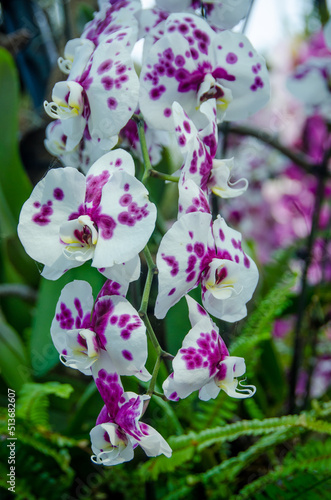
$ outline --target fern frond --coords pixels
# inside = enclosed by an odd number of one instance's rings
[[[299,495],[306,493],[307,488],[313,489],[323,481],[331,481],[330,469],[331,465],[331,455],[328,456],[320,456],[309,460],[293,462],[292,464],[286,467],[280,466],[253,482],[247,485],[241,490],[239,494],[234,497],[234,500],[256,499],[258,492],[265,490],[268,485],[277,483],[277,487],[275,499],[280,497],[286,487],[287,491],[290,488],[295,496],[290,495],[285,497],[293,500],[298,497],[298,491],[294,493],[292,488],[289,487],[295,473],[300,472],[300,483],[301,489]],[[315,479],[315,483],[311,484],[307,484],[307,479],[311,476]],[[269,495],[261,498],[270,499]],[[302,498],[307,499],[307,495]]]
[[[163,497],[163,500],[179,500],[183,498],[187,498],[188,496],[191,492],[192,491],[190,487],[188,486],[184,486],[180,488],[179,488],[174,491]]]
[[[246,357],[257,344],[270,338],[273,321],[288,305],[291,292],[296,280],[296,275],[287,271],[274,287],[260,303],[254,311],[248,318],[242,331],[230,346],[230,353],[234,356],[241,356]]]
[[[218,426],[222,426],[233,419],[233,416],[237,414],[237,409],[240,401],[228,397],[224,392],[221,392],[215,400],[204,401],[198,400],[196,403],[194,418],[192,424],[192,428],[195,430],[200,431],[207,428]]]
[[[145,477],[149,477],[155,480],[161,472],[169,472],[173,471],[180,465],[190,460],[194,456],[199,455],[206,448],[216,444],[219,445],[226,442],[231,442],[237,439],[241,436],[248,436],[271,435],[275,433],[289,431],[292,429],[299,429],[298,434],[303,430],[309,430],[318,431],[322,433],[329,433],[329,424],[320,418],[322,414],[325,416],[331,414],[331,404],[327,403],[309,412],[303,412],[298,415],[289,415],[281,417],[268,418],[261,420],[245,420],[219,427],[204,430],[200,432],[191,432],[186,435],[178,436],[173,436],[169,438],[169,443],[173,450],[173,456],[168,460],[164,456],[156,457],[146,462],[143,466],[143,470]],[[254,448],[249,452],[254,456]]]
[[[171,459],[169,459],[163,455],[149,460],[149,461],[142,465],[140,472],[142,476],[145,480],[147,479],[156,480],[161,473],[167,473],[175,471],[178,467],[192,459],[196,450],[195,451],[195,446],[191,445],[179,450],[173,450],[173,453]]]
[[[68,398],[73,390],[72,386],[68,384],[63,384],[56,382],[48,382],[43,384],[37,383],[25,383],[19,393],[18,398],[16,412],[17,410],[17,417],[30,421],[35,425],[46,427],[49,427],[49,413],[48,415],[49,401],[48,396],[52,394],[62,398]]]

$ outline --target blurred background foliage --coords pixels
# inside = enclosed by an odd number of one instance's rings
[[[33,186],[51,166],[59,166],[58,161],[48,155],[43,146],[44,132],[47,120],[41,109],[42,103],[59,76],[54,64],[67,39],[78,35],[97,7],[96,2],[58,1],[21,2],[1,2],[2,27],[0,57],[0,212],[1,249],[0,266],[0,437],[0,495],[4,500],[12,496],[7,489],[8,457],[7,438],[7,387],[16,391],[16,498],[28,500],[113,499],[162,499],[166,500],[203,498],[210,499],[308,499],[331,498],[331,434],[330,369],[317,396],[311,389],[318,356],[331,356],[330,338],[331,294],[329,282],[307,283],[303,308],[299,277],[290,264],[294,259],[304,262],[307,242],[300,238],[286,247],[278,248],[269,262],[260,266],[261,279],[247,318],[234,325],[219,322],[220,332],[229,347],[231,355],[245,357],[248,381],[257,387],[255,398],[235,401],[222,392],[216,400],[201,402],[195,393],[183,401],[171,404],[154,396],[143,420],[152,425],[168,440],[173,449],[173,458],[157,457],[149,460],[138,447],[132,462],[109,468],[94,465],[90,459],[89,433],[103,404],[93,382],[76,371],[65,368],[59,361],[49,333],[56,303],[64,285],[74,279],[84,279],[90,282],[96,296],[104,278],[88,264],[68,272],[56,283],[40,279],[40,269],[25,253],[17,237],[16,229],[21,206],[29,196]],[[175,354],[189,328],[186,304],[183,299],[170,310],[164,322],[156,321],[152,315],[157,286],[154,282],[149,312],[161,344],[170,352]],[[173,185],[166,185],[157,179],[149,179],[151,201],[157,201],[160,211],[156,230],[150,243],[154,254],[167,225],[176,215],[177,192]],[[306,392],[297,390],[291,403],[289,376],[294,355],[299,356]],[[299,355],[295,344],[295,320],[291,324],[285,336],[275,334],[277,322],[302,315]],[[308,37],[309,26],[326,23],[328,11],[324,2],[315,2],[306,21]],[[143,280],[130,286],[129,300],[138,308]],[[124,378],[124,389],[144,393],[144,385],[134,379]],[[171,173],[175,168],[166,149],[159,170]],[[170,370],[170,365],[163,365],[159,377],[160,386]],[[258,262],[256,245],[253,240],[246,242]],[[153,369],[153,352],[151,348],[147,369]],[[24,8],[24,16],[14,16],[15,10]],[[329,239],[329,227],[321,235]],[[199,289],[191,295],[199,299]]]

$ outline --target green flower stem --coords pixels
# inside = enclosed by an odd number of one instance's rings
[[[157,273],[157,269],[153,261],[149,262],[149,258],[152,259],[149,251],[147,247],[147,245],[144,250],[144,254],[148,265],[148,270],[145,284],[143,293],[139,312],[145,315],[147,314],[147,310],[150,293],[152,283],[154,275]]]
[[[154,392],[154,390],[157,378],[158,373],[160,368],[161,362],[161,355],[158,355],[158,356],[155,363],[152,375],[147,392],[147,395],[151,396]]]
[[[178,183],[179,181],[179,177],[170,175],[162,172],[159,172],[153,169],[151,164],[147,146],[145,133],[144,126],[144,122],[141,116],[137,115],[133,115],[133,120],[137,122],[138,132],[142,152],[144,168],[144,172],[141,181],[144,184],[146,184],[150,176],[161,179],[161,180],[170,181]]]
[[[177,183],[179,182],[179,177],[171,175],[151,169],[148,174],[152,177],[158,178],[162,180],[171,181]]]
[[[147,334],[156,352],[157,357],[153,371],[152,377],[147,392],[148,395],[153,395],[157,377],[159,371],[162,358],[173,359],[173,356],[162,349],[151,324],[147,314],[147,310],[151,287],[154,275],[157,274],[157,269],[147,244],[143,251],[148,267],[148,271],[140,307],[139,311],[139,315],[145,323]]]
[[[139,117],[134,116],[137,123],[138,131],[139,138],[144,162],[143,161],[144,167],[144,172],[141,181],[145,185],[150,175],[150,173],[152,169],[152,167],[149,156],[146,140],[144,128],[144,121]]]

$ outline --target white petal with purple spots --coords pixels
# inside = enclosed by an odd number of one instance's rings
[[[93,261],[93,266],[98,267],[108,267],[114,264],[120,264],[134,258],[144,247],[154,229],[156,214],[156,206],[148,201],[148,192],[141,182],[123,171],[113,174],[108,183],[103,187],[100,208],[100,215],[96,221],[99,229],[99,237]],[[111,214],[111,220],[102,217],[102,213]]]
[[[90,366],[94,363],[98,355],[99,349],[94,332],[90,328],[90,318],[93,305],[92,288],[87,282],[75,280],[64,287],[62,291],[58,302],[56,308],[55,316],[52,322],[51,329],[51,334],[54,345],[60,355],[60,359],[68,366],[78,369],[86,374],[91,374]]]
[[[187,214],[181,217],[171,228],[166,234],[161,241],[157,256],[157,265],[159,272],[159,291],[155,308],[155,314],[157,318],[162,318],[167,314],[168,309],[178,302],[188,291],[194,288],[198,285],[200,279],[200,275],[205,266],[204,262],[205,258],[208,253],[208,246],[212,243],[211,222],[211,214],[197,212]]]
[[[146,328],[138,313],[126,299],[120,296],[103,296],[96,301],[93,313],[93,326],[94,330],[97,334],[101,344],[108,354],[112,364],[119,375],[133,375],[142,380],[149,380],[151,376],[144,367],[147,359],[147,347]]]
[[[84,202],[85,192],[85,176],[75,169],[68,167],[67,168],[52,169],[47,174],[35,187],[30,197],[25,203],[22,208],[18,228],[18,235],[27,253],[36,260],[48,266],[52,266],[62,254],[64,245],[60,240],[59,233],[59,228],[62,223],[67,220],[72,212],[76,211],[78,206]]]

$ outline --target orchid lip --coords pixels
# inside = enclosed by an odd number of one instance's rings
[[[231,297],[234,295],[238,295],[243,291],[243,286],[239,287],[235,287],[237,282],[229,276],[227,274],[227,267],[223,264],[219,265],[215,270],[213,268],[215,267],[215,263],[209,271],[209,276],[205,283],[206,288],[218,299],[226,299]]]
[[[93,257],[96,244],[98,240],[98,232],[91,218],[87,215],[81,215],[77,219],[66,222],[60,226],[60,239],[66,246],[63,251],[67,258],[81,261],[85,261]]]

